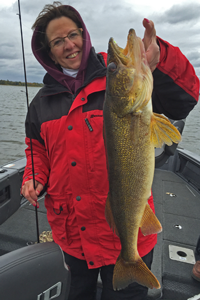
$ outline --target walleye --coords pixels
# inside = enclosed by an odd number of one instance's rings
[[[180,133],[169,121],[166,117],[152,112],[151,96],[153,87],[153,77],[147,62],[144,48],[142,40],[136,36],[134,29],[130,29],[125,49],[120,48],[112,38],[109,40],[106,95],[103,110],[104,118],[105,140],[107,152],[109,180],[109,192],[106,204],[105,216],[110,226],[116,233],[119,237],[121,242],[121,252],[115,265],[113,277],[113,286],[114,290],[123,289],[131,283],[135,281],[149,288],[160,288],[159,282],[140,257],[137,250],[137,243],[139,226],[144,235],[157,233],[163,230],[161,225],[153,212],[147,202],[151,193],[151,189],[154,173],[154,147],[161,147],[164,142],[169,146],[173,142],[178,143],[181,139]]]

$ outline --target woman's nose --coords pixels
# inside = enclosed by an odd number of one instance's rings
[[[65,49],[69,49],[73,48],[75,44],[74,45],[74,41],[73,43],[67,36],[64,40],[64,47]]]

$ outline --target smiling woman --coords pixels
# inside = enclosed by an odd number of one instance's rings
[[[59,6],[47,5],[39,15],[32,27],[34,30],[32,41],[32,48],[35,56],[41,64],[47,71],[51,70],[53,78],[58,81],[63,85],[70,89],[73,94],[80,86],[83,82],[85,70],[87,65],[87,62],[91,48],[91,44],[90,37],[84,23],[78,13],[77,13],[69,6]],[[61,69],[65,76],[62,76]],[[45,52],[48,55],[44,55]]]
[[[82,32],[82,27],[80,30],[77,26],[72,20],[66,17],[60,17],[49,22],[49,23],[46,29],[46,33],[50,48],[50,52],[49,54],[53,61],[57,64],[64,68],[77,70],[80,66],[82,58],[82,49],[83,45]]]
[[[50,5],[46,5],[37,18],[33,26],[32,47],[33,54],[47,72],[43,80],[45,84],[31,102],[29,111],[31,119],[26,118],[26,152],[27,162],[24,174],[21,192],[32,205],[38,205],[38,197],[41,191],[46,187],[45,202],[47,210],[47,217],[52,230],[53,239],[64,251],[66,263],[71,267],[72,280],[69,299],[95,299],[98,274],[100,272],[103,284],[102,300],[113,300],[126,299],[145,300],[148,288],[136,282],[131,278],[129,286],[121,291],[114,291],[112,284],[113,269],[119,255],[121,247],[120,239],[110,228],[105,218],[105,206],[110,207],[107,199],[109,188],[107,162],[103,134],[103,108],[105,96],[107,68],[107,53],[102,52],[96,53],[91,43],[88,31],[80,15],[73,7],[55,2]],[[153,102],[153,109],[158,113],[165,113],[167,117],[173,116],[177,118],[185,117],[197,102],[199,87],[199,82],[191,65],[178,49],[156,36],[156,32],[152,21],[144,18],[143,23],[145,30],[143,41],[144,45],[141,43],[142,52],[153,72],[154,79]],[[153,252],[157,239],[155,234],[144,236],[141,231],[137,231],[135,241],[137,251],[149,269],[151,267]],[[33,154],[35,181],[36,190],[33,184],[32,159],[30,148],[31,140],[33,147]],[[153,196],[145,200],[154,212]],[[180,71],[173,65],[176,61],[183,67]],[[173,78],[181,78],[181,82],[174,82]],[[96,24],[95,29],[102,24],[102,19],[100,24]],[[124,56],[129,55],[124,48]],[[146,196],[151,195],[149,190]],[[116,63],[116,73],[118,68]],[[113,65],[111,61],[111,70]]]

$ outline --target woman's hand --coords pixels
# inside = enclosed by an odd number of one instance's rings
[[[21,193],[33,206],[35,206],[39,207],[39,204],[37,203],[38,197],[40,193],[43,189],[44,188],[42,184],[40,182],[36,181],[35,182],[35,186],[36,190],[35,190],[33,185],[33,181],[31,178],[31,180],[24,182],[26,183],[22,186]]]
[[[156,67],[159,62],[160,56],[160,49],[158,43],[157,45],[156,32],[154,25],[154,24],[151,20],[149,21],[148,19],[144,19],[143,22],[143,26],[145,27],[145,31],[143,41],[145,49],[147,60],[149,65],[152,72],[154,71]]]

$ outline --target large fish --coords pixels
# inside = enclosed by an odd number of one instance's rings
[[[106,94],[103,111],[104,115],[105,140],[107,152],[109,180],[109,192],[106,204],[106,218],[110,226],[116,233],[119,237],[121,242],[121,252],[115,265],[113,277],[113,286],[114,290],[123,289],[134,281],[150,288],[160,288],[159,282],[140,257],[137,250],[138,231],[140,226],[143,235],[159,233],[162,229],[161,225],[153,212],[147,202],[151,193],[151,189],[154,173],[154,147],[161,147],[164,142],[169,146],[173,142],[178,143],[181,139],[179,132],[169,121],[166,117],[152,112],[152,106],[151,97],[153,85],[153,77],[147,62],[144,48],[142,40],[136,36],[134,29],[130,29],[125,49],[120,48],[112,38],[109,40]]]

